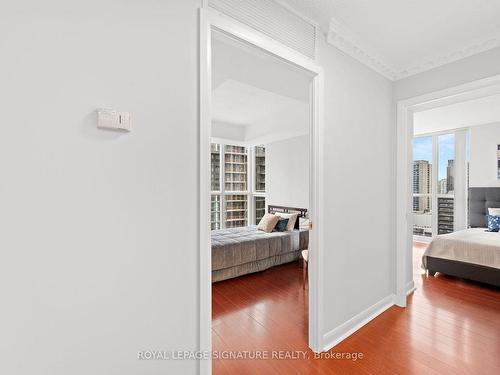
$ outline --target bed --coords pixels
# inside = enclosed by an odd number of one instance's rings
[[[500,286],[500,233],[487,231],[486,215],[488,214],[488,208],[500,207],[500,188],[469,188],[469,218],[470,228],[448,234],[436,236],[429,245],[422,258],[422,267],[427,270],[429,275],[433,275],[437,272],[493,285]]]
[[[256,225],[236,228],[213,230],[211,234],[212,242],[212,282],[225,280],[251,273],[262,271],[274,266],[294,261],[300,258],[300,251],[308,248],[309,235],[308,228],[299,224],[307,217],[307,209],[271,205],[267,207],[269,213],[298,213],[298,217],[293,231],[268,233],[258,230]]]

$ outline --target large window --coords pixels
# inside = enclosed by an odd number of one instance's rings
[[[212,194],[211,199],[211,228],[212,230],[221,228],[220,216],[221,212],[220,207],[221,209],[221,196],[216,194]]]
[[[225,177],[224,179],[225,191],[232,192],[247,192],[247,151],[245,147],[237,146],[225,145],[224,150],[225,155],[224,160],[225,165],[224,170]]]
[[[248,212],[247,207],[248,199],[247,195],[233,194],[226,194],[225,197],[225,227],[228,228],[246,226],[247,224],[247,214]]]
[[[265,192],[265,148],[262,146],[256,146],[255,149],[255,192]]]
[[[266,211],[265,198],[265,196],[255,196],[255,225],[256,223],[257,225],[264,215]]]
[[[455,161],[455,134],[451,133],[438,136],[438,181],[437,204],[438,217],[437,230],[438,234],[444,234],[454,232],[454,191]]]
[[[413,231],[414,235],[428,237],[438,234],[446,234],[454,231],[455,213],[455,133],[449,133],[437,135],[414,138],[413,147],[413,202],[414,224]]]
[[[212,230],[216,229],[238,227],[259,222],[266,210],[265,203],[265,149],[262,145],[251,148],[235,145],[211,144],[211,184],[212,194],[211,217],[211,226]]]
[[[220,144],[211,144],[211,190],[217,192],[221,191],[220,190]]]
[[[221,162],[220,164],[221,158],[221,148],[219,144],[211,144],[211,189],[212,193],[211,198],[211,228],[212,230],[221,228]]]
[[[413,203],[414,223],[413,234],[421,236],[432,237],[432,182],[432,178],[433,142],[432,137],[421,137],[419,138],[414,138],[413,147],[413,155],[414,159],[413,166]]]

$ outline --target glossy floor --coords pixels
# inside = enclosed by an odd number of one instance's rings
[[[215,375],[238,374],[472,374],[500,374],[500,291],[483,285],[440,275],[427,278],[418,267],[425,245],[416,243],[414,249],[414,270],[417,289],[409,299],[408,309],[391,308],[338,345],[328,353],[363,353],[363,359],[316,359],[307,346],[307,292],[303,288],[301,263],[296,262],[281,266],[259,273],[213,284],[213,349],[223,355],[227,351],[239,351],[240,358],[245,355],[272,355],[275,350],[291,355],[295,351],[306,351],[306,359],[301,358],[302,353],[296,353],[296,358],[259,360],[255,359],[213,360],[213,371]]]

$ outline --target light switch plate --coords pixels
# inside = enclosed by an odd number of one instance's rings
[[[99,109],[98,112],[98,128],[109,129],[121,130],[126,131],[131,131],[131,116],[129,112],[119,112],[115,110],[107,109]]]

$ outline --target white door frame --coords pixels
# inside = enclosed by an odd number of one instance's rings
[[[199,350],[205,352],[211,351],[211,246],[210,209],[210,146],[211,124],[211,70],[211,38],[213,30],[221,31],[268,52],[288,63],[300,68],[312,75],[311,115],[310,134],[310,200],[309,215],[313,226],[309,236],[309,245],[310,251],[309,262],[309,345],[313,351],[320,352],[324,346],[322,342],[323,322],[323,271],[321,266],[323,257],[322,236],[323,213],[321,209],[323,200],[323,159],[321,143],[324,125],[323,118],[323,69],[312,60],[243,24],[210,9],[200,9],[200,130],[199,220],[200,232],[199,244],[200,252],[199,274],[200,302],[199,311]],[[211,359],[200,360],[200,374],[211,374]]]
[[[412,245],[413,219],[412,215],[413,209],[412,203],[413,157],[412,153],[413,123],[413,114],[417,112],[479,98],[500,93],[500,75],[497,75],[446,89],[399,101],[397,105],[397,188],[396,265],[396,304],[405,308],[407,294],[414,289],[414,281],[406,282],[409,278],[408,271],[412,276]]]

